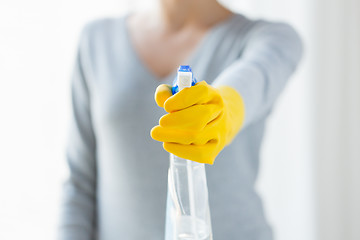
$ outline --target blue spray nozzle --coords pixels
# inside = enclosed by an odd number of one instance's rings
[[[178,69],[178,72],[192,72],[191,67],[188,65],[180,65]]]
[[[178,69],[178,72],[192,72],[192,70],[190,66],[188,65],[180,65]],[[179,88],[177,82],[177,78],[176,76],[173,82],[172,93],[173,95],[177,93],[179,90]],[[194,86],[195,85],[197,81],[193,74],[192,75],[192,79],[191,86]]]

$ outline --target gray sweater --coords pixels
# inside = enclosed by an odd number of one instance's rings
[[[167,174],[169,154],[162,148],[162,144],[151,139],[149,132],[165,112],[157,106],[154,100],[154,91],[161,82],[171,84],[176,74],[176,68],[169,76],[158,80],[144,64],[135,51],[130,39],[125,23],[126,16],[120,18],[98,20],[87,25],[81,36],[75,69],[72,81],[72,121],[67,150],[67,158],[70,175],[64,187],[59,234],[60,240],[88,240],[92,239],[109,240],[160,240],[164,238],[167,183]],[[276,100],[299,61],[302,51],[302,45],[298,35],[289,25],[258,20],[250,20],[238,14],[212,28],[203,39],[191,56],[184,64],[190,64],[197,80],[205,80],[215,86],[226,85],[234,87],[244,99],[246,110],[245,125],[231,144],[218,155],[213,166],[206,166],[214,240],[244,239],[249,240],[269,240],[273,238],[271,229],[265,217],[261,201],[254,188],[259,166],[259,153],[264,132],[266,119]]]

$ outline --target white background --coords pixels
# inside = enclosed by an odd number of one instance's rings
[[[360,184],[358,175],[360,156],[358,149],[360,138],[358,123],[360,119],[359,107],[360,75],[359,70],[360,43],[359,32],[352,27],[360,26],[359,15],[360,7],[357,0],[292,0],[251,0],[245,1],[223,0],[246,15],[290,22],[299,32],[305,41],[306,53],[300,67],[281,96],[269,121],[262,154],[262,162],[258,186],[259,192],[264,198],[267,215],[274,227],[276,239],[281,240],[331,240],[335,239],[350,240],[360,239],[360,233],[355,227],[360,220],[359,211],[360,194],[356,187]],[[118,16],[137,6],[151,5],[153,1],[97,0],[58,1],[40,0],[2,0],[0,6],[0,239],[54,239],[59,205],[61,183],[66,175],[64,149],[69,111],[69,82],[79,33],[83,25],[90,20],[105,16]],[[338,100],[339,90],[344,98]]]

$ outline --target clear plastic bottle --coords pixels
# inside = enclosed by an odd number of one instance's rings
[[[212,240],[212,236],[210,212],[208,198],[208,193],[205,168],[204,164],[180,158],[170,153],[170,165],[168,175],[168,183],[167,204],[166,221],[165,240]],[[194,80],[190,66],[180,66],[176,82],[177,84],[173,89],[180,91],[184,88],[194,86]]]

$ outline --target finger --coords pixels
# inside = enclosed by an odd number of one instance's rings
[[[194,161],[201,163],[213,164],[214,160],[213,154],[212,154],[216,148],[216,143],[214,143],[210,142],[204,145],[186,145],[174,143],[165,142],[163,145],[164,149],[169,152],[181,158],[182,158]]]
[[[170,85],[162,84],[158,86],[155,92],[155,100],[158,106],[160,107],[164,107],[164,103],[168,98],[172,96],[171,86]]]
[[[209,102],[217,93],[214,88],[210,86],[204,81],[202,81],[193,86],[189,88],[186,88],[180,91],[176,94],[166,100],[164,104],[164,107],[167,112],[172,112],[181,110],[189,107],[196,104],[203,104]]]
[[[193,143],[198,135],[193,131],[187,131],[172,129],[165,128],[158,125],[158,126],[153,127],[151,131],[151,137],[155,140],[162,142],[171,142],[185,144],[189,144]]]
[[[216,126],[207,125],[203,131],[190,131],[174,129],[165,128],[158,125],[152,128],[151,133],[151,137],[155,140],[162,142],[169,142],[183,144],[188,144],[203,145],[211,141],[219,141],[220,137],[215,130]]]
[[[161,127],[172,128],[192,130],[202,130],[206,125],[217,117],[218,117],[221,112],[221,107],[215,104],[206,104],[202,105],[195,105],[185,109],[164,115],[159,122]]]

